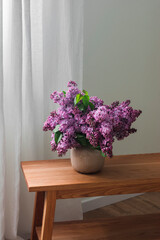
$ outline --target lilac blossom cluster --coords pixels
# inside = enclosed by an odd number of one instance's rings
[[[51,98],[54,102],[59,104],[61,106],[55,111],[51,112],[44,124],[43,130],[45,131],[49,130],[52,131],[52,141],[50,142],[52,151],[57,151],[58,155],[61,156],[66,153],[68,149],[81,147],[82,146],[86,146],[94,148],[101,151],[102,155],[112,157],[112,149],[113,143],[115,139],[121,140],[128,136],[132,133],[136,132],[136,129],[131,127],[132,124],[141,113],[141,110],[135,110],[129,106],[130,100],[120,103],[118,101],[114,102],[110,105],[105,105],[102,100],[95,96],[89,98],[88,93],[84,90],[83,92],[78,89],[76,83],[71,80],[68,84],[68,88],[69,88],[67,92],[58,92],[56,91],[51,94]],[[75,103],[75,98],[76,100],[78,95],[79,99],[77,103]]]

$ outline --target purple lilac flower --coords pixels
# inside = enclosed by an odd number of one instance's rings
[[[96,96],[92,96],[91,98],[90,96],[90,100],[95,106],[95,108],[98,108],[99,106],[103,106],[103,102],[104,104],[103,100],[100,99]]]
[[[73,87],[71,86],[75,87],[78,85],[73,81],[69,81],[67,85],[67,87]]]
[[[67,93],[54,91],[51,95],[51,98],[54,102],[59,104],[60,106],[57,111],[51,112],[44,124],[43,129],[45,131],[49,130],[53,132],[51,136],[52,139],[50,143],[52,151],[57,151],[59,156],[64,155],[68,149],[80,147],[81,146],[77,139],[77,134],[82,134],[87,140],[89,145],[97,149],[100,149],[103,154],[111,157],[112,155],[113,143],[115,139],[120,140],[124,138],[137,131],[136,129],[131,127],[132,124],[142,112],[139,110],[135,110],[129,106],[131,100],[127,100],[121,103],[117,101],[112,103],[111,105],[105,105],[102,100],[95,96],[89,98],[89,102],[91,102],[94,106],[93,110],[88,104],[88,107],[81,110],[80,105],[75,105],[74,100],[78,93],[82,98],[86,93],[81,91],[77,88],[77,84],[73,81],[68,82],[68,89]],[[55,141],[55,130],[57,127],[59,132],[62,136],[58,142]],[[83,104],[83,100],[79,100],[79,104]]]
[[[102,106],[98,107],[98,108],[94,113],[94,118],[96,121],[97,122],[103,122],[103,121],[108,119],[106,118],[110,118],[109,117],[106,106]]]

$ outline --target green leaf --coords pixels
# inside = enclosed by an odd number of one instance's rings
[[[89,102],[89,107],[90,105],[91,110],[94,110],[95,107],[93,103]]]
[[[56,126],[53,131],[55,133],[59,131],[60,124],[59,126],[59,124],[57,125]]]
[[[85,107],[88,107],[89,103],[89,96],[88,95],[84,95],[82,99],[83,103]]]
[[[94,148],[90,143],[88,139],[86,139],[86,135],[81,133],[76,133],[76,140],[80,145],[91,148]]]
[[[66,96],[66,92],[64,91],[62,91],[64,95],[65,96]]]
[[[76,133],[76,137],[79,138],[85,138],[85,135],[81,133]]]
[[[77,139],[76,137],[77,142],[83,146],[88,146],[88,141],[85,136],[85,135],[80,133],[76,133],[76,135]]]
[[[106,157],[106,156],[101,150],[101,153],[102,157]]]
[[[54,136],[55,140],[55,143],[58,144],[60,140],[61,140],[63,135],[62,132],[58,131],[54,133],[56,134]]]
[[[80,102],[83,96],[79,93],[80,94],[77,94],[74,100],[74,105],[75,105],[79,102]]]
[[[86,95],[88,95],[88,92],[85,90],[81,91]]]
[[[83,103],[80,104],[76,106],[78,107],[80,111],[84,111],[86,109]]]
[[[75,96],[74,101],[74,107],[77,103],[76,97]]]
[[[101,151],[101,150],[100,146],[96,146],[98,147],[95,147],[95,149]]]

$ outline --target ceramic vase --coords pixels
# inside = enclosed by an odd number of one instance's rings
[[[71,163],[73,168],[77,171],[81,173],[85,173],[85,174],[98,172],[99,171],[103,168],[104,164],[104,162],[105,158],[101,156],[101,155],[100,151],[90,148],[85,147],[81,147],[79,148],[75,148],[71,149]]]

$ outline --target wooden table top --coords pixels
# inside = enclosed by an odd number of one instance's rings
[[[83,191],[90,192],[90,195],[84,195],[86,196],[90,196],[94,195],[91,190],[95,188],[100,191],[96,195],[100,195],[102,192],[104,195],[113,194],[123,194],[128,193],[149,192],[160,191],[160,153],[154,153],[152,154],[145,154],[127,155],[115,156],[111,159],[106,159],[104,168],[101,172],[93,174],[82,174],[75,171],[72,167],[69,159],[46,160],[21,162],[21,165],[28,189],[30,192],[45,191],[57,191],[59,194],[59,198],[75,197],[79,197],[81,194],[77,192]],[[74,192],[74,196],[70,196],[69,192]]]

